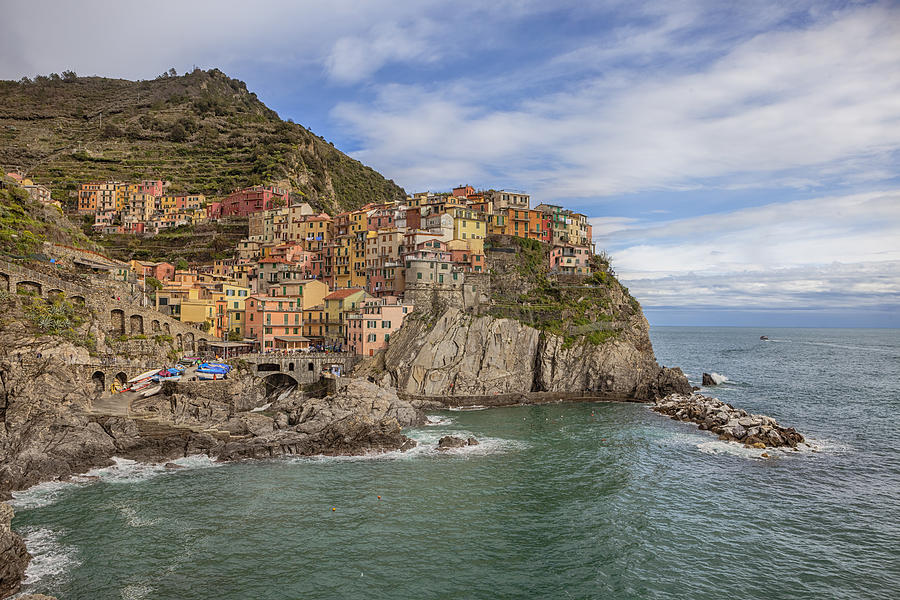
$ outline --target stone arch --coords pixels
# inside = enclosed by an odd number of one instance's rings
[[[69,297],[69,300],[73,302],[74,303],[81,305],[85,305],[86,301],[84,297],[79,295],[74,295]]]
[[[57,295],[61,296],[65,296],[63,290],[56,288],[52,288],[54,289],[49,289],[47,292],[47,297],[49,298]]]
[[[42,287],[40,283],[32,281],[22,280],[24,281],[19,281],[16,285],[16,292],[20,294],[34,294],[39,296],[42,295]]]
[[[166,335],[171,335],[171,330],[170,325],[168,322],[164,322],[163,325],[163,329]]]
[[[127,383],[128,377],[124,372],[118,372],[114,377],[111,383],[110,389],[113,393],[117,393],[123,389]]]
[[[92,382],[94,385],[95,393],[98,395],[102,394],[105,390],[105,379],[106,377],[104,371],[95,371],[91,378]]]
[[[293,363],[295,362],[290,362],[288,365],[288,371],[294,371],[295,364]]]
[[[257,372],[279,372],[281,369],[279,364],[275,363],[262,363],[257,365]]]
[[[161,329],[159,320],[155,319],[151,321],[151,332],[156,333],[158,333]]]
[[[274,373],[267,376],[263,379],[266,397],[270,397],[295,390],[298,386],[298,381],[290,375],[283,373]]]
[[[144,334],[144,325],[143,316],[138,314],[130,315],[129,322],[129,330],[132,335],[140,334]]]
[[[0,272],[0,290],[5,291],[10,291],[10,279],[8,274]]]
[[[189,332],[184,335],[183,342],[184,340],[184,346],[185,350],[193,353],[195,350],[195,342],[194,333]]]
[[[179,333],[175,335],[176,348],[184,350],[183,349],[183,338],[181,333]]]
[[[123,336],[126,332],[125,325],[125,315],[123,310],[119,309],[114,309],[110,311],[110,332],[115,335]]]

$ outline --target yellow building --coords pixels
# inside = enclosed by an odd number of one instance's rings
[[[364,300],[370,297],[363,289],[348,288],[335,291],[324,297],[325,337],[329,343],[344,343],[347,330],[347,314],[356,311],[362,304]]]
[[[216,316],[216,303],[214,299],[210,298],[193,299],[186,299],[181,301],[180,319],[182,322],[203,324],[207,323],[210,330],[214,324]]]
[[[484,217],[484,213],[466,208],[458,207],[452,207],[447,209],[447,214],[451,215],[454,219],[453,234],[453,239],[483,239],[487,233],[487,227]]]
[[[304,310],[324,303],[325,297],[329,295],[331,291],[328,285],[319,280],[300,280],[302,281],[284,282],[269,289],[272,296],[297,298],[300,306]]]

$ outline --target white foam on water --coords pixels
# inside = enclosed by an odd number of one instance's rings
[[[12,492],[12,498],[9,502],[13,507],[27,510],[51,505],[58,501],[66,491],[101,481],[109,483],[131,483],[146,480],[159,475],[179,471],[166,468],[163,463],[143,463],[119,457],[112,457],[114,464],[107,467],[93,469],[83,474],[73,476],[70,480],[64,481],[57,480],[39,483],[25,490]],[[169,461],[187,469],[198,469],[222,466],[227,463],[218,462],[206,455],[193,455]]]
[[[481,405],[473,405],[471,406],[453,407],[449,407],[448,410],[456,412],[459,411],[472,411],[485,410],[489,408],[489,407]]]
[[[12,492],[12,499],[9,503],[15,508],[24,509],[33,509],[51,505],[57,501],[66,490],[78,485],[78,481],[50,481],[37,484],[25,490]]]
[[[122,600],[142,600],[148,597],[150,593],[155,589],[152,586],[141,583],[131,584],[124,587],[121,591],[121,596]]]
[[[711,372],[710,375],[715,383],[718,385],[728,382],[729,378],[721,374],[715,372]]]
[[[77,549],[72,546],[66,546],[59,541],[60,533],[47,528],[34,527],[23,529],[20,533],[32,558],[26,570],[23,588],[23,592],[27,593],[34,586],[40,583],[48,583],[59,584],[67,579],[70,572],[80,564]]]
[[[745,447],[744,445],[738,443],[719,440],[711,440],[697,444],[697,448],[704,453],[714,455],[729,455],[747,459],[763,459],[762,454],[767,453],[770,457],[774,455],[773,448],[762,449]]]
[[[446,426],[450,425],[454,422],[451,418],[442,416],[434,415],[426,415],[426,421],[425,426]]]
[[[135,528],[155,526],[159,520],[144,517],[138,513],[136,509],[130,506],[122,504],[116,504],[115,507],[128,525]]]

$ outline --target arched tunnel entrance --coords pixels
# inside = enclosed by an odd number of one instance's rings
[[[95,393],[98,395],[102,394],[105,390],[105,373],[101,371],[97,371],[93,373],[91,380],[94,386]]]
[[[115,376],[111,383],[110,387],[110,391],[114,393],[118,393],[124,388],[126,384],[128,379],[127,375],[123,372],[118,372]]]
[[[266,400],[271,401],[284,394],[285,395],[295,390],[298,385],[297,381],[289,375],[282,373],[274,373],[264,378]]]

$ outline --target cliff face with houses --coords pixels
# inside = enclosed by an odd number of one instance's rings
[[[546,269],[547,246],[522,239],[492,238],[487,251],[487,273],[468,275],[465,280],[442,286],[412,286],[408,293],[415,298],[416,311],[392,339],[385,353],[361,368],[364,372],[410,396],[465,398],[486,402],[496,395],[553,393],[559,396],[574,394],[606,399],[647,401],[675,392],[690,393],[690,385],[680,369],[666,369],[656,362],[649,336],[649,325],[638,304],[619,283],[605,261],[595,257],[591,277],[557,275]]]

